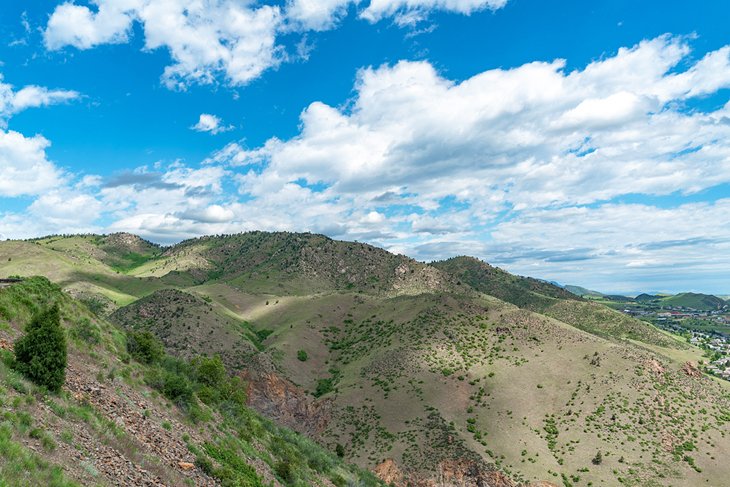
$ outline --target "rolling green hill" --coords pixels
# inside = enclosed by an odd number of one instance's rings
[[[583,296],[600,297],[604,295],[598,291],[594,291],[580,286],[570,285],[564,285],[564,289],[578,296],[583,297]]]
[[[720,309],[727,305],[725,301],[715,296],[705,294],[688,292],[662,298],[661,304],[668,306],[681,307],[707,311]]]
[[[196,296],[176,289],[163,289],[155,292],[129,305],[119,309],[109,316],[109,320],[125,329],[138,331],[142,330],[151,331],[161,339],[167,350],[174,355],[190,359],[198,355],[220,355],[226,365],[233,368],[241,368],[256,351],[259,338],[245,323],[216,312],[211,304]]]
[[[335,241],[319,235],[253,232],[246,234],[195,239],[167,248],[138,249],[125,267],[108,255],[128,255],[127,249],[109,252],[106,238],[92,236],[55,238],[52,242],[0,242],[0,275],[45,274],[100,313],[94,316],[79,301],[66,297],[97,323],[114,352],[92,348],[80,363],[106,363],[102,375],[92,366],[83,383],[92,388],[94,379],[109,389],[106,377],[115,366],[113,385],[127,394],[146,393],[165,404],[164,377],[187,377],[196,389],[196,375],[184,364],[198,354],[220,354],[230,373],[245,380],[248,405],[281,424],[303,432],[326,449],[400,487],[413,484],[510,486],[546,481],[555,485],[610,486],[721,485],[730,473],[722,453],[730,450],[727,425],[730,420],[730,387],[703,375],[692,364],[703,358],[700,351],[657,329],[544,281],[516,276],[472,258],[460,257],[428,265],[363,244]],[[171,409],[187,435],[202,444],[223,435],[232,450],[245,457],[262,479],[274,479],[282,485],[329,485],[325,478],[363,476],[335,459],[332,467],[308,467],[295,473],[308,481],[296,484],[276,461],[285,452],[305,450],[293,434],[263,426],[262,450],[251,452],[250,425],[224,421],[221,428],[214,403],[202,437],[186,411]],[[126,331],[148,330],[161,339],[171,357],[152,368],[129,359],[122,346]],[[220,450],[208,448],[205,455],[220,468]],[[295,443],[276,446],[277,433]],[[151,459],[160,454],[143,449]],[[201,387],[195,394],[209,398]],[[600,450],[602,462],[592,462]]]
[[[599,336],[637,340],[652,344],[675,347],[679,345],[664,334],[647,323],[629,317],[602,305],[585,300],[563,289],[543,281],[513,275],[473,258],[459,257],[432,264],[467,284],[476,290],[496,297],[522,308],[543,314]]]
[[[250,232],[244,234],[215,237],[204,237],[183,242],[166,250],[160,259],[150,262],[134,274],[141,276],[164,276],[171,272],[186,272],[199,284],[215,281],[225,281],[231,285],[251,292],[294,295],[338,290],[371,293],[410,294],[428,291],[446,291],[456,287],[448,278],[432,267],[366,244],[336,241],[320,235],[287,233]]]
[[[644,293],[637,295],[634,299],[635,301],[640,302],[646,302],[655,301],[659,300],[663,298],[663,296],[655,295]]]
[[[544,281],[527,277],[512,275],[503,270],[471,257],[462,256],[432,263],[432,266],[456,278],[477,290],[521,307],[537,311],[544,310],[560,299],[569,300],[581,300],[578,296],[564,289]]]

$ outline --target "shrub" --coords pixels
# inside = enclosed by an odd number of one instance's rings
[[[180,406],[186,406],[190,404],[193,398],[193,390],[188,379],[185,377],[173,372],[166,372],[164,375],[162,390],[163,395]]]
[[[129,332],[127,339],[127,350],[132,357],[141,362],[147,364],[152,364],[159,361],[164,356],[164,348],[161,342],[149,331],[143,331],[141,332]]]
[[[599,451],[598,451],[595,456],[592,460],[592,463],[595,465],[600,465],[602,462],[602,453]]]
[[[101,339],[101,334],[99,328],[87,318],[83,318],[71,328],[70,332],[73,337],[92,345],[100,343]]]
[[[67,345],[65,335],[60,323],[60,310],[57,303],[48,309],[36,315],[26,327],[26,334],[16,341],[14,348],[16,362],[14,367],[35,383],[55,392],[60,390],[65,380],[65,371],[67,364]]]
[[[304,350],[298,350],[297,355],[298,360],[302,361],[303,362],[307,361],[308,357],[308,355],[306,351]]]
[[[217,355],[212,358],[202,356],[198,356],[193,359],[192,363],[197,381],[204,385],[215,389],[219,388],[224,384],[227,374],[225,367],[219,355]]]
[[[195,465],[203,472],[208,475],[212,475],[214,470],[212,462],[206,457],[202,455],[198,455],[195,460]]]

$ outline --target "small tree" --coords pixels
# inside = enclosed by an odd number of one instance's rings
[[[15,368],[35,383],[55,392],[60,390],[65,380],[65,371],[67,364],[67,346],[65,334],[60,322],[60,310],[58,304],[54,304],[53,306],[35,316],[26,328],[26,334],[15,342],[14,348],[16,363]]]
[[[164,356],[164,348],[161,342],[149,331],[144,331],[140,332],[132,332],[127,335],[127,350],[135,359],[143,363],[152,364],[159,361]]]
[[[307,361],[308,357],[308,355],[306,351],[304,350],[298,350],[297,355],[298,360],[303,362]]]

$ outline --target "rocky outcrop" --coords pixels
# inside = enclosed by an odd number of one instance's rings
[[[273,371],[254,367],[245,370],[240,376],[247,382],[247,397],[248,405],[270,419],[278,423],[308,436],[316,438],[326,428],[331,416],[331,404],[330,400],[318,401],[313,400],[301,389],[279,375]]]
[[[701,377],[702,373],[695,363],[688,361],[683,365],[682,370],[687,376],[695,378]]]
[[[645,362],[645,366],[647,370],[653,374],[658,378],[662,377],[665,372],[665,368],[658,361],[654,359],[650,359]]]
[[[389,485],[397,487],[521,487],[500,471],[486,468],[482,463],[463,458],[442,461],[434,474],[403,473],[393,459],[387,459],[377,466],[374,470],[375,475]],[[556,485],[545,481],[539,481],[522,487],[557,487]]]
[[[375,467],[373,471],[377,477],[389,485],[394,485],[399,487],[404,485],[404,476],[393,459],[387,459]]]

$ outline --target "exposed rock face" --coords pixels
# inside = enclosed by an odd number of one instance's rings
[[[701,377],[702,373],[701,372],[695,363],[687,361],[683,366],[682,370],[687,376],[696,378]]]
[[[375,467],[374,472],[377,477],[386,483],[395,485],[399,487],[404,485],[404,480],[403,475],[393,459],[387,459]]]
[[[657,377],[662,377],[665,372],[665,368],[655,359],[651,359],[646,362],[646,368]]]
[[[104,238],[104,242],[107,246],[130,252],[141,253],[147,252],[153,245],[136,235],[120,232],[122,233],[115,233],[108,235]]]
[[[321,401],[314,401],[302,390],[273,371],[269,370],[258,370],[252,368],[244,371],[241,376],[248,384],[247,391],[248,405],[267,417],[294,430],[312,437],[317,437],[326,427],[329,421],[331,413],[331,402],[327,400]]]
[[[446,460],[440,463],[435,474],[428,476],[417,474],[404,474],[398,467],[393,459],[387,459],[374,469],[375,475],[388,484],[398,487],[520,487],[500,471],[487,469],[481,464],[469,459],[460,459]],[[558,487],[550,482],[541,481],[529,484],[524,487]]]

